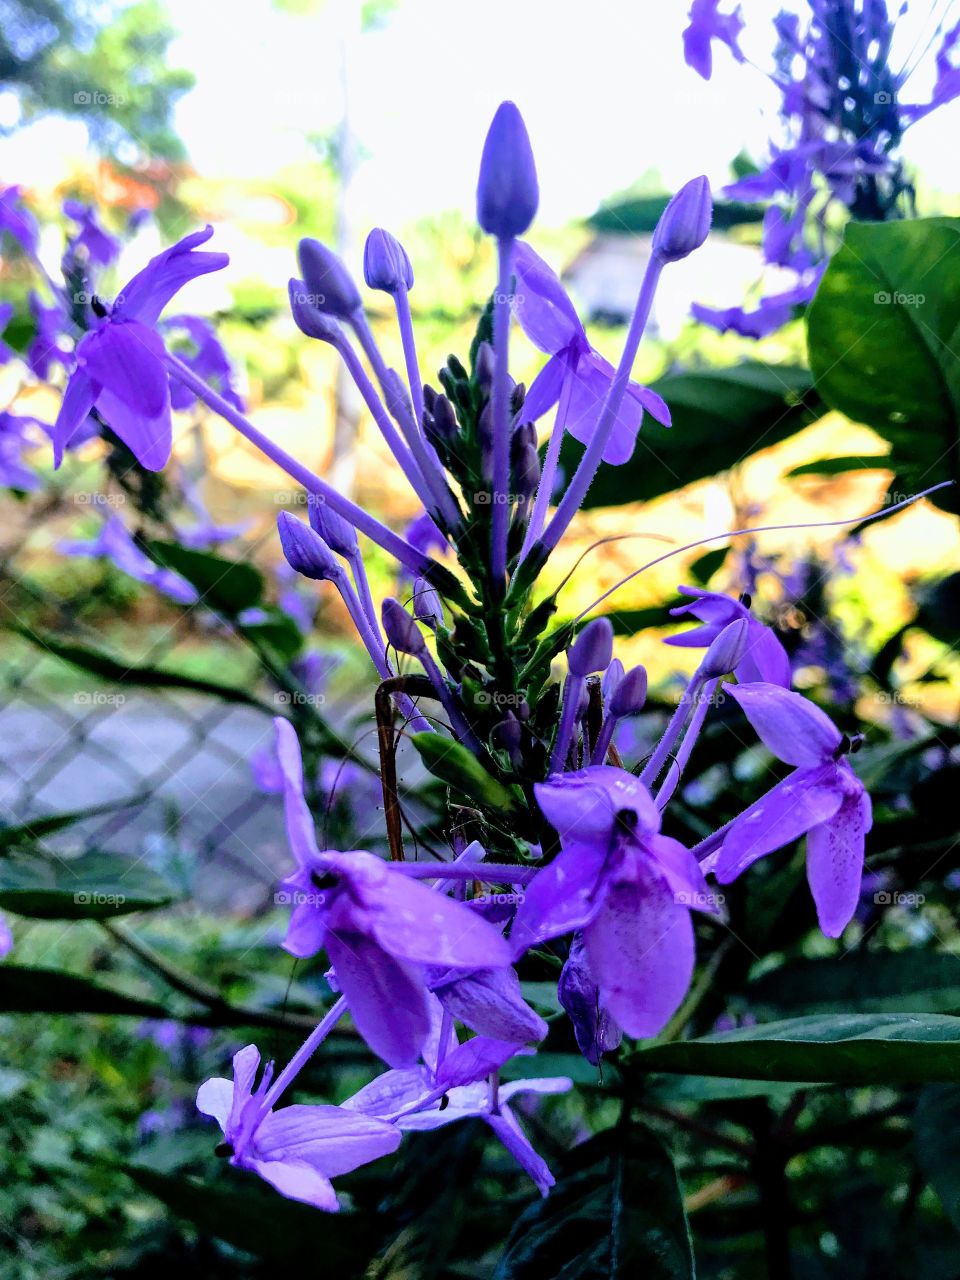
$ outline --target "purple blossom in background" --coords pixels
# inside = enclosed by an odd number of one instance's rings
[[[138,546],[118,516],[112,514],[105,522],[98,536],[91,541],[62,541],[57,547],[64,555],[82,558],[103,558],[109,560],[120,571],[153,588],[177,603],[184,605],[194,605],[199,597],[195,587],[173,571],[156,565]]]
[[[12,950],[14,943],[13,936],[9,926],[4,916],[0,913],[0,960],[4,959]]]
[[[261,1056],[255,1046],[248,1045],[233,1057],[234,1079],[213,1078],[202,1083],[197,1095],[197,1108],[218,1121],[226,1141],[219,1150],[234,1165],[258,1174],[285,1196],[334,1213],[340,1208],[330,1179],[395,1151],[403,1136],[394,1125],[350,1109],[325,1105],[294,1105],[275,1111],[263,1106],[272,1078],[272,1064],[266,1064],[260,1083],[254,1087]]]
[[[737,701],[765,746],[785,763],[795,766],[795,771],[744,812],[734,822],[711,866],[721,884],[731,882],[756,860],[807,833],[807,875],[822,930],[827,937],[839,937],[857,909],[863,868],[865,838],[872,824],[871,800],[843,754],[849,744],[827,715],[802,696],[771,684],[757,683],[731,687],[728,692]]]
[[[110,266],[119,255],[120,249],[119,241],[102,227],[97,217],[95,209],[75,200],[66,200],[63,206],[64,215],[78,224],[81,229],[69,239],[67,246],[67,255],[77,255],[102,267]]]
[[[23,462],[22,455],[24,449],[30,446],[30,427],[39,427],[49,431],[49,426],[31,417],[21,417],[8,412],[0,412],[0,486],[24,492],[31,492],[40,487],[40,478]]]
[[[584,445],[590,440],[614,374],[614,367],[593,349],[576,312],[557,277],[527,243],[516,244],[512,264],[518,281],[512,307],[523,331],[538,348],[551,356],[526,393],[523,410],[524,421],[537,421],[555,405],[560,404],[553,432],[562,435],[565,430]],[[621,404],[602,456],[605,462],[616,465],[630,461],[645,410],[664,426],[670,426],[670,412],[661,397],[649,389],[631,381]]]
[[[226,401],[242,411],[245,407],[243,399],[234,387],[235,372],[211,322],[204,318],[181,314],[164,319],[160,325],[165,336],[187,335],[190,345],[190,349],[177,351],[178,357],[195,373],[216,388]],[[191,410],[197,403],[196,396],[183,384],[174,379],[170,389],[172,408],[181,411]]]
[[[224,268],[228,261],[226,254],[195,251],[213,235],[212,226],[187,236],[157,256],[124,287],[110,311],[101,303],[93,307],[98,326],[79,341],[76,351],[77,368],[71,374],[54,430],[55,465],[59,466],[66,446],[94,407],[147,470],[160,470],[167,462],[171,449],[170,395],[163,342],[154,327],[164,307],[185,284],[200,275]]]
[[[48,379],[55,364],[69,369],[73,362],[72,354],[59,345],[60,336],[65,332],[66,322],[62,309],[58,305],[46,306],[36,291],[31,291],[29,298],[29,309],[35,325],[35,333],[27,349],[27,361],[31,370],[38,379],[44,381]]]
[[[670,609],[671,616],[678,617],[692,616],[703,625],[666,638],[665,643],[679,647],[707,648],[730,623],[742,619],[747,623],[747,643],[743,657],[733,670],[741,683],[763,681],[789,688],[791,681],[790,661],[785,650],[773,631],[752,616],[747,605],[724,594],[687,586],[679,586],[680,594],[691,597],[693,602]]]
[[[770,79],[781,95],[782,142],[771,143],[770,156],[760,168],[726,187],[723,194],[731,200],[773,200],[764,217],[762,244],[765,261],[795,274],[793,286],[761,298],[756,306],[692,307],[693,317],[717,329],[757,340],[777,331],[813,297],[829,255],[827,232],[833,212],[841,206],[860,221],[881,221],[912,212],[914,193],[898,150],[909,125],[960,95],[960,67],[953,65],[960,39],[960,24],[943,32],[936,56],[937,77],[930,103],[906,104],[900,99],[915,65],[895,70],[890,62],[894,28],[885,0],[809,0],[810,16],[804,25],[796,13],[783,11],[773,20],[777,42]],[[735,41],[742,25],[739,9],[723,16],[716,0],[695,0],[684,36],[685,61],[707,80],[712,75],[711,41],[726,43],[738,61],[744,61]]]
[[[720,0],[693,0],[689,13],[689,23],[683,33],[684,60],[705,79],[709,80],[712,74],[712,41],[717,40],[724,44],[738,62],[743,62],[744,58],[738,44],[738,36],[744,25],[739,4],[730,13],[720,14]]]
[[[11,236],[24,251],[32,256],[36,255],[39,238],[39,228],[35,216],[23,205],[20,186],[9,186],[0,195],[0,237],[4,231]]]
[[[594,766],[556,776],[534,788],[539,806],[560,837],[562,853],[539,873],[527,891],[510,936],[519,954],[543,940],[581,930],[585,955],[608,1013],[633,1037],[657,1035],[678,1007],[689,985],[694,965],[694,937],[690,909],[715,911],[715,895],[711,895],[695,858],[679,842],[659,834],[660,814],[645,787],[631,773],[609,766]]]

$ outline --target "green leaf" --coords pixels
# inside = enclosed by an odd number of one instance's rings
[[[201,1231],[275,1264],[282,1263],[302,1269],[305,1259],[314,1255],[322,1237],[323,1272],[330,1275],[355,1275],[358,1258],[367,1258],[373,1242],[370,1223],[365,1217],[338,1215],[334,1230],[325,1226],[326,1220],[317,1209],[285,1198],[258,1183],[254,1174],[231,1170],[223,1183],[162,1173],[138,1164],[127,1164],[123,1169],[142,1189],[163,1202],[172,1212],[194,1224]],[[220,1135],[211,1130],[211,1150]]]
[[[473,754],[465,747],[438,733],[423,732],[411,735],[410,739],[430,773],[462,794],[490,809],[508,812],[518,808],[518,802],[510,790],[491,776]]]
[[[659,1045],[638,1052],[631,1064],[646,1070],[756,1079],[864,1085],[948,1081],[960,1078],[960,1018],[942,1015],[874,1014],[800,1017],[707,1036],[694,1040]]]
[[[944,479],[960,478],[960,219],[934,218],[878,224],[849,223],[841,247],[830,262],[807,314],[809,355],[817,390],[830,406],[875,429],[892,446],[889,462],[905,492],[914,492]],[[960,510],[960,491],[955,486],[941,491],[930,500],[952,513]]]
[[[177,573],[194,586],[201,596],[201,603],[230,618],[261,603],[265,586],[263,576],[255,566],[250,563],[230,560],[221,556],[184,547],[174,542],[151,540],[145,544],[147,552],[156,563]]]
[[[530,1206],[516,1222],[493,1280],[658,1280],[693,1280],[694,1262],[682,1194],[670,1154],[652,1132],[643,1126],[621,1127],[600,1134],[573,1150],[558,1169],[558,1180],[549,1197]]]
[[[914,1144],[919,1167],[939,1197],[947,1215],[955,1227],[960,1231],[960,1086],[943,1084],[926,1087],[920,1094],[914,1117]]]
[[[864,952],[837,957],[799,960],[765,973],[748,987],[746,994],[751,1001],[791,1014],[841,1010],[849,1013],[878,1012],[942,1013],[960,1010],[960,961],[951,953],[922,950],[907,950],[900,952]]]
[[[891,465],[887,455],[869,455],[865,457],[855,456],[846,456],[822,459],[797,466],[786,474],[790,478],[808,475],[829,476],[864,470],[888,469]]]
[[[163,1005],[150,1000],[131,997],[85,978],[56,970],[5,963],[0,968],[0,1012],[49,1014],[76,1013],[126,1015],[142,1018],[167,1018],[171,1015]]]
[[[32,857],[27,860],[4,859],[0,864],[0,906],[25,917],[41,919],[103,919],[138,911],[158,909],[170,903],[175,895],[171,886],[151,869],[128,858],[102,852],[90,852],[76,858],[62,859]]]
[[[622,466],[602,465],[587,497],[585,507],[613,506],[648,500],[731,468],[758,449],[770,447],[809,424],[821,409],[808,372],[796,366],[771,367],[753,361],[728,368],[668,375],[651,384],[671,408],[673,427],[666,430],[647,416],[631,460]],[[565,474],[571,476],[584,448],[568,438],[561,453]]]
[[[727,558],[729,547],[722,547],[717,549],[708,551],[693,561],[689,567],[689,572],[694,582],[701,585],[706,585]]]
[[[143,803],[150,798],[148,794],[141,794],[119,802],[93,806],[87,808],[56,814],[39,816],[24,824],[7,826],[0,825],[0,851],[20,845],[29,845],[49,835],[91,818]]]
[[[620,235],[649,234],[653,232],[670,199],[667,194],[650,194],[624,198],[604,205],[586,221],[593,230]],[[713,230],[726,230],[737,226],[762,223],[764,214],[764,206],[736,201],[717,200],[713,203]]]
[[[282,610],[273,606],[264,606],[262,620],[249,624],[240,624],[239,629],[246,637],[273,650],[285,662],[290,662],[300,653],[304,645],[304,637],[295,620]]]
[[[662,627],[672,622],[666,610],[662,608],[642,608],[640,609],[628,609],[612,612],[605,615],[612,624],[615,635],[632,636],[641,632],[649,627]]]

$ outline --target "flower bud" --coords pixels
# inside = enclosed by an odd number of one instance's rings
[[[369,288],[395,294],[402,289],[408,290],[413,286],[414,276],[409,257],[400,242],[388,232],[380,228],[375,228],[370,232],[365,243],[363,265],[365,282]]]
[[[608,617],[599,617],[588,623],[567,651],[568,667],[571,675],[582,677],[605,670],[612,660],[613,638],[613,629]]]
[[[381,610],[381,618],[385,635],[388,641],[398,652],[418,657],[426,651],[426,644],[416,622],[396,599],[388,597],[383,602]]]
[[[321,312],[343,319],[349,319],[361,308],[362,302],[356,285],[342,260],[332,251],[317,240],[306,238],[299,241],[298,258],[302,273],[312,305]]]
[[[437,433],[441,438],[452,442],[458,434],[458,425],[456,415],[451,403],[445,395],[437,394],[435,398],[432,413]]]
[[[514,103],[505,100],[499,107],[490,126],[483,148],[477,192],[477,218],[484,231],[501,239],[510,239],[525,233],[537,212],[539,194],[535,163],[527,131],[519,111]]]
[[[609,702],[610,714],[618,719],[638,714],[642,709],[646,701],[648,682],[647,672],[642,665],[638,665],[625,674],[614,691]]]
[[[619,658],[614,658],[609,665],[603,676],[601,684],[601,692],[604,706],[608,708],[613,695],[624,675],[624,669],[623,664]]]
[[[516,494],[519,499],[527,499],[535,494],[540,478],[541,471],[539,455],[536,449],[527,443],[523,443],[518,451],[513,470]]]
[[[442,604],[438,592],[422,577],[418,577],[415,582],[413,600],[414,612],[418,620],[429,626],[434,630],[445,622]]]
[[[308,497],[308,516],[312,527],[334,552],[348,558],[355,555],[358,550],[358,540],[356,531],[350,523],[331,509],[327,503],[317,495],[311,494]]]
[[[493,385],[495,361],[494,350],[491,344],[483,341],[478,348],[475,366],[475,378],[478,386],[489,395]]]
[[[336,344],[342,335],[338,322],[333,317],[322,313],[309,300],[311,296],[306,285],[301,279],[291,278],[288,284],[288,291],[291,311],[298,328],[308,337]]]
[[[703,244],[709,232],[712,219],[712,199],[709,184],[704,175],[688,182],[671,199],[659,220],[653,236],[652,253],[666,263],[683,259]]]
[[[495,726],[492,732],[493,742],[505,750],[514,765],[518,765],[521,759],[520,749],[523,736],[522,726],[513,713],[508,710],[504,719]]]
[[[733,672],[743,658],[748,645],[749,629],[749,619],[740,618],[726,625],[709,646],[700,666],[700,674],[706,678],[716,678]]]
[[[309,525],[282,511],[277,518],[278,530],[284,555],[290,565],[297,573],[314,580],[334,580],[343,576],[343,569],[324,540]]]

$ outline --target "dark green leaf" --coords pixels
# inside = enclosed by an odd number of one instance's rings
[[[694,1262],[682,1194],[670,1154],[655,1135],[644,1126],[620,1127],[598,1135],[572,1151],[558,1170],[558,1180],[549,1197],[530,1206],[517,1221],[495,1274],[495,1280],[666,1280],[693,1280]]]
[[[941,1013],[960,1010],[960,964],[955,955],[944,952],[908,950],[899,952],[863,952],[839,957],[799,960],[768,972],[750,985],[746,993],[752,1001],[789,1013],[811,1013],[816,1011]]]
[[[20,845],[29,845],[45,837],[88,819],[145,802],[149,797],[145,795],[139,795],[120,802],[93,806],[83,809],[58,814],[38,816],[29,822],[15,826],[0,826],[0,850],[8,849]]]
[[[625,198],[605,205],[588,219],[588,223],[594,230],[620,235],[651,234],[655,228],[670,198],[667,194],[653,194]],[[713,206],[713,230],[725,230],[742,225],[762,223],[764,213],[763,206],[735,201],[716,200]]]
[[[428,771],[460,793],[491,809],[509,812],[517,807],[517,801],[511,791],[488,773],[474,755],[465,747],[440,734],[425,732],[411,735],[411,740]]]
[[[104,919],[137,911],[157,909],[168,904],[175,895],[171,886],[147,867],[131,859],[103,852],[90,852],[76,858],[66,859],[47,857],[0,861],[0,906],[25,917],[44,919]]]
[[[257,568],[249,563],[229,560],[221,556],[184,547],[177,543],[152,540],[146,544],[146,549],[156,563],[177,573],[193,585],[201,595],[201,603],[229,617],[260,604],[264,589],[264,579]]]
[[[917,1160],[921,1170],[941,1200],[944,1209],[954,1226],[960,1231],[960,1086],[943,1084],[926,1087],[920,1094],[914,1118],[914,1137]]]
[[[886,469],[890,466],[889,460],[883,455],[868,455],[867,457],[853,456],[846,456],[822,459],[797,466],[787,473],[788,477],[815,475],[827,477],[856,471]]]
[[[644,609],[627,609],[606,614],[612,625],[615,635],[632,636],[641,632],[649,627],[662,627],[672,622],[666,609],[660,608],[646,608]]]
[[[942,1015],[876,1014],[801,1017],[707,1036],[695,1040],[659,1045],[639,1052],[632,1062],[646,1070],[755,1079],[822,1082],[843,1084],[918,1083],[955,1080],[960,1076],[960,1018]]]
[[[5,962],[0,968],[0,1011],[23,1013],[85,1013],[135,1016],[141,1018],[166,1018],[170,1016],[164,1006],[153,1001],[128,996],[87,979],[56,970],[14,965]]]
[[[587,497],[586,507],[614,506],[632,502],[645,501],[729,469],[758,449],[770,447],[801,429],[814,419],[819,407],[807,370],[791,366],[770,367],[753,361],[729,368],[667,375],[652,384],[671,409],[673,427],[668,430],[646,417],[631,461],[621,466],[602,465]],[[583,448],[569,438],[561,451],[566,475],[572,474]]]
[[[818,392],[830,406],[875,429],[891,446],[889,465],[896,470],[898,484],[911,493],[945,479],[960,478],[960,219],[932,218],[880,224],[849,223],[842,246],[832,259],[807,314],[809,356]],[[930,499],[950,512],[960,510],[960,491],[955,486],[941,491]]]
[[[273,650],[285,662],[289,662],[301,652],[304,644],[304,637],[293,618],[282,610],[271,606],[266,606],[262,608],[263,618],[253,624],[240,624],[239,629],[247,637]]]
[[[706,585],[723,564],[727,557],[729,548],[722,547],[717,549],[708,551],[693,561],[689,567],[689,574],[694,582],[701,585]]]

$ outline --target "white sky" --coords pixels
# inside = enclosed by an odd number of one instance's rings
[[[382,30],[359,37],[354,30],[359,0],[331,0],[317,16],[278,14],[267,0],[167,0],[172,22],[180,33],[171,50],[170,63],[193,70],[198,84],[179,104],[176,123],[199,173],[214,177],[268,177],[280,164],[309,155],[304,134],[331,129],[341,109],[338,38],[348,39],[353,122],[365,154],[353,198],[358,218],[397,226],[429,210],[473,207],[477,163],[486,127],[499,100],[512,96],[522,109],[532,137],[541,180],[541,222],[547,226],[590,213],[602,199],[654,167],[670,188],[703,171],[718,185],[728,178],[728,162],[744,145],[758,156],[775,125],[775,95],[757,68],[735,65],[725,49],[715,45],[715,77],[707,84],[683,63],[681,38],[687,3],[661,0],[486,0],[481,14],[472,0],[403,0]],[[62,179],[66,165],[83,150],[81,126],[50,121],[0,142],[0,179],[44,186]],[[960,122],[960,103],[954,103],[912,129],[903,150],[934,188],[956,191],[955,140]],[[903,57],[922,47],[949,0],[917,0],[897,29]],[[743,44],[759,64],[769,60],[776,0],[743,0],[748,25]],[[921,101],[929,94],[932,58],[911,81],[911,99]]]

